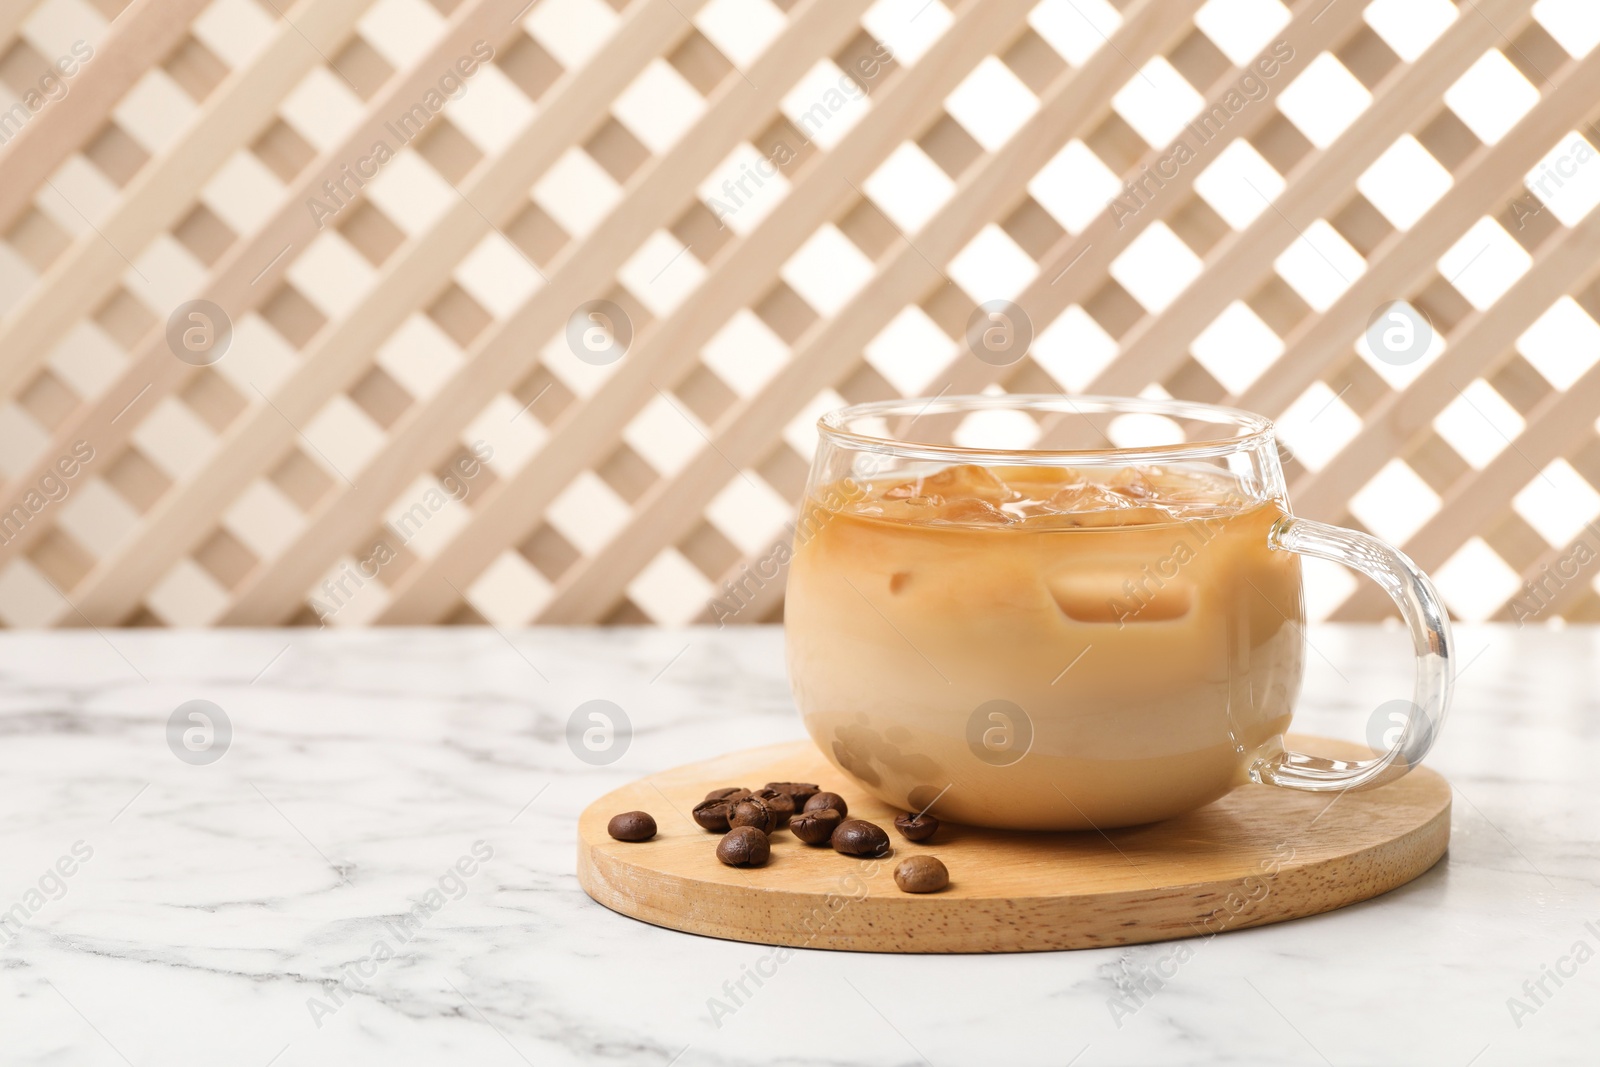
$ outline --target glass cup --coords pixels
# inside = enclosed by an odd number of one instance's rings
[[[808,731],[832,763],[888,804],[966,824],[1013,829],[1103,829],[1161,820],[1205,805],[1247,781],[1318,793],[1377,786],[1399,777],[1423,759],[1442,725],[1453,683],[1448,618],[1429,580],[1401,552],[1377,538],[1291,515],[1272,423],[1259,415],[1197,403],[1092,397],[1001,395],[870,402],[826,415],[794,538],[786,595],[785,624],[790,681]],[[1365,759],[1335,760],[1287,750],[1284,743],[1306,658],[1300,555],[1340,561],[1377,581],[1394,599],[1413,639],[1417,663],[1412,713],[1389,749]]]

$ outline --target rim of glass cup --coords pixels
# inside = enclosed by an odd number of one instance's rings
[[[1061,394],[1000,394],[898,399],[862,403],[831,411],[816,420],[820,435],[831,441],[856,450],[919,459],[1021,464],[1071,461],[1095,463],[1210,458],[1254,448],[1272,442],[1275,424],[1266,417],[1240,409],[1189,401],[1103,396],[1068,396]],[[995,410],[1032,410],[1077,415],[1153,415],[1207,422],[1236,431],[1231,435],[1168,444],[1122,447],[1055,449],[988,449],[873,435],[851,429],[849,424],[867,417],[911,416],[912,423],[924,415]]]

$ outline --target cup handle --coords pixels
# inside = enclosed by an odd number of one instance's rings
[[[1452,640],[1448,616],[1430,579],[1401,551],[1371,535],[1288,515],[1275,524],[1269,535],[1270,548],[1343,563],[1373,579],[1393,598],[1413,637],[1416,665],[1413,708],[1397,741],[1385,753],[1363,760],[1336,760],[1283,750],[1257,760],[1249,772],[1254,781],[1316,793],[1376,787],[1400,777],[1422,761],[1436,739],[1448,709],[1454,682]]]

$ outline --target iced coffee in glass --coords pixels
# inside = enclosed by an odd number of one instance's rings
[[[885,802],[962,823],[1017,829],[1101,829],[1151,822],[1197,808],[1252,780],[1302,789],[1333,790],[1385,782],[1421,760],[1442,716],[1449,686],[1447,623],[1427,580],[1397,551],[1375,539],[1291,516],[1270,422],[1243,412],[1169,401],[999,396],[866,404],[827,416],[795,537],[784,610],[791,681],[807,730],[835,765]],[[1364,761],[1341,762],[1288,752],[1283,743],[1300,685],[1305,654],[1301,553],[1343,560],[1385,582],[1418,636],[1417,712],[1392,750]]]

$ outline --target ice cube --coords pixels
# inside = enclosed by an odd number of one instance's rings
[[[1249,496],[1238,481],[1212,472],[1192,471],[1169,471],[1160,488],[1159,502],[1171,510],[1188,513],[1229,511],[1248,506]]]
[[[1044,503],[1051,512],[1075,514],[1128,508],[1134,505],[1129,498],[1098,483],[1084,481],[1070,484],[1061,488]]]
[[[939,496],[951,501],[961,498],[976,499],[997,505],[1020,497],[991,469],[971,464],[965,464],[946,468],[922,480],[922,492],[929,495]]]
[[[918,479],[898,484],[890,487],[881,493],[881,498],[885,500],[906,500],[925,496],[923,479]]]
[[[1002,526],[1010,524],[1018,520],[987,501],[970,497],[949,501],[933,512],[932,520],[944,523],[981,526]]]
[[[1132,590],[1113,574],[1070,571],[1047,578],[1046,585],[1057,605],[1068,618],[1085,623],[1116,624],[1119,628],[1129,622],[1159,622],[1182,618],[1190,612],[1194,600],[1193,591],[1186,582],[1170,581],[1155,590]]]
[[[1159,492],[1158,480],[1163,472],[1158,468],[1144,468],[1130,467],[1121,469],[1112,474],[1106,484],[1107,488],[1121,495],[1127,500],[1144,501],[1157,496]]]
[[[885,499],[876,505],[873,513],[894,521],[925,522],[937,518],[944,503],[941,499],[925,496],[914,496],[909,498],[893,499]]]

